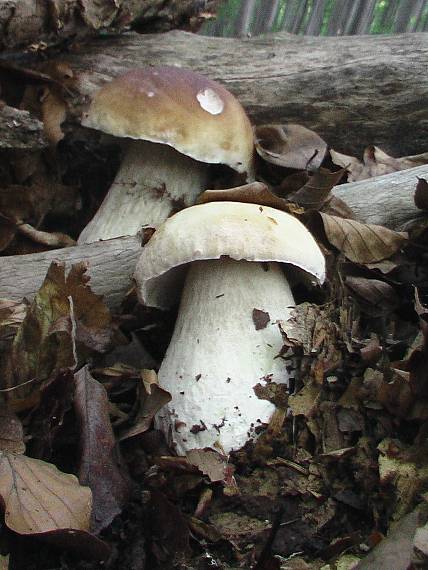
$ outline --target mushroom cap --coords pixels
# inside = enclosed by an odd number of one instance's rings
[[[186,265],[196,260],[220,259],[223,255],[236,260],[266,262],[273,261],[292,264],[315,276],[321,283],[325,279],[325,262],[324,257],[314,238],[304,225],[293,216],[277,209],[250,203],[226,202],[211,202],[190,207],[179,212],[168,219],[159,227],[144,248],[136,266],[135,278],[140,301],[145,305],[161,308],[167,308],[175,303],[179,295]]]
[[[96,94],[82,122],[84,126],[100,130],[115,136],[146,140],[171,146],[180,152],[201,162],[226,164],[240,173],[247,173],[248,178],[253,177],[254,144],[251,124],[242,106],[234,96],[218,83],[190,70],[177,67],[162,66],[138,68],[119,76],[102,87]]]

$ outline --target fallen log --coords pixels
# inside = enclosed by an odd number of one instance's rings
[[[47,142],[44,137],[43,132],[43,126],[42,122],[35,118],[27,111],[17,109],[7,106],[3,106],[0,110],[0,150],[8,150],[12,149],[21,150],[37,150],[47,146]]]
[[[243,104],[255,124],[272,123],[298,123],[314,130],[338,151],[359,155],[367,144],[375,144],[396,157],[425,152],[428,133],[428,76],[426,72],[428,57],[428,33],[419,33],[379,36],[310,37],[279,33],[245,39],[208,37],[177,31],[162,34],[141,35],[130,33],[106,41],[93,40],[80,51],[67,55],[66,59],[78,78],[80,92],[87,101],[102,84],[129,69],[144,65],[172,65],[188,67],[223,83]]]
[[[197,15],[206,7],[198,0],[143,0],[114,0],[58,0],[54,2],[43,0],[11,0],[0,3],[0,49],[6,50],[28,48],[34,51],[43,51],[47,48],[72,40],[80,39],[97,34],[100,30],[117,33],[132,24],[140,29],[148,28],[152,32],[166,31],[179,27],[190,29],[198,27]]]
[[[0,285],[0,298],[5,298],[13,300],[20,300],[24,297],[31,299],[37,291],[41,285],[51,262],[55,260],[64,262],[69,269],[73,263],[83,261],[88,262],[88,274],[91,278],[89,284],[95,293],[103,295],[107,306],[113,310],[117,309],[132,285],[132,277],[137,259],[141,249],[141,236],[127,236],[111,240],[33,254],[10,256],[1,258]]]
[[[87,261],[89,265],[88,272],[91,278],[90,285],[96,293],[103,294],[107,305],[113,310],[119,307],[125,294],[132,285],[132,277],[137,259],[141,251],[141,238],[137,236],[128,236],[120,238],[40,253],[1,257],[0,297],[20,301],[23,297],[32,298],[42,283],[49,265],[53,260],[64,261],[67,267],[79,261]],[[395,230],[406,229],[407,225],[419,217],[427,216],[427,213],[417,209],[413,201],[413,197],[418,177],[428,177],[428,165],[356,182],[340,185],[333,188],[333,195],[341,199],[354,210],[358,220],[367,223],[384,225]]]
[[[357,220],[365,223],[382,225],[394,230],[399,231],[408,229],[414,221],[428,214],[415,206],[414,195],[418,178],[428,179],[428,165],[421,166],[359,181],[339,185],[333,188],[332,192],[334,196],[344,201],[353,211]]]

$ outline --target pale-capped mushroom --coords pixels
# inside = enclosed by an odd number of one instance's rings
[[[184,281],[180,306],[173,336],[159,371],[159,383],[172,394],[172,401],[159,412],[156,421],[178,453],[183,454],[193,448],[214,447],[217,441],[226,453],[240,448],[255,434],[256,427],[268,422],[275,407],[271,402],[258,398],[254,391],[254,385],[268,382],[287,383],[286,362],[278,356],[282,347],[282,337],[277,321],[287,319],[295,303],[289,284],[280,264],[292,264],[315,276],[320,281],[324,280],[325,262],[319,247],[306,227],[294,217],[277,209],[252,204],[231,202],[213,202],[190,207],[174,215],[159,227],[146,245],[138,262],[135,274],[140,301],[148,306],[167,308],[175,301]]]
[[[137,233],[143,225],[156,226],[167,218],[174,210],[194,204],[196,197],[206,188],[208,164],[223,164],[246,176],[247,180],[253,179],[253,135],[251,125],[241,105],[233,95],[218,83],[192,71],[176,67],[147,67],[130,71],[113,80],[98,91],[82,121],[83,125],[125,139],[126,150],[118,173],[97,213],[80,234],[79,244]]]

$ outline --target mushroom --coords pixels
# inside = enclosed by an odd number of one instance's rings
[[[268,422],[274,409],[272,402],[258,398],[254,391],[255,384],[265,385],[269,382],[287,383],[288,377],[285,360],[278,356],[283,345],[278,321],[286,320],[295,304],[291,290],[280,264],[293,264],[323,281],[325,271],[325,262],[319,247],[305,226],[294,217],[277,209],[248,203],[226,202],[212,202],[188,208],[174,215],[159,227],[146,245],[138,261],[135,274],[139,299],[145,305],[166,309],[174,303],[184,281],[179,311],[172,338],[159,371],[159,384],[172,394],[172,401],[157,414],[156,423],[180,455],[193,448],[216,447],[219,443],[226,453],[240,448],[255,435],[256,427]]]
[[[165,220],[174,210],[194,204],[196,198],[207,185],[208,164],[223,164],[246,176],[247,180],[253,179],[253,158],[254,151],[252,127],[242,107],[235,97],[219,84],[201,75],[186,69],[165,66],[135,69],[117,77],[98,91],[91,103],[88,112],[82,121],[83,125],[119,137],[126,137],[125,153],[118,173],[98,211],[82,232],[78,241],[84,243],[137,233],[143,225],[155,226]]]

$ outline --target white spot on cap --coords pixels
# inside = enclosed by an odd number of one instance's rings
[[[151,98],[152,97],[154,96],[154,92],[153,91],[149,91],[147,94],[147,96]]]
[[[196,97],[201,107],[210,114],[215,115],[219,114],[223,111],[224,107],[224,103],[222,99],[214,90],[208,88],[199,92]]]

